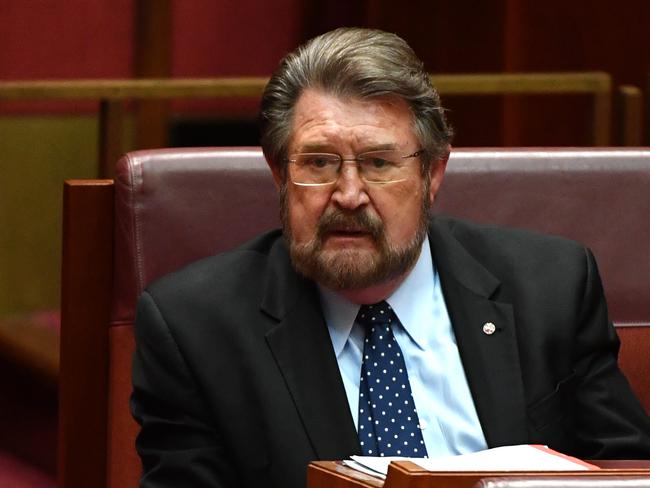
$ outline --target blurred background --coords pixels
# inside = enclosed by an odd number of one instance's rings
[[[0,0],[0,392],[0,486],[23,486],[5,482],[20,477],[30,486],[53,486],[56,473],[58,341],[61,244],[61,191],[64,178],[94,178],[111,173],[100,165],[102,154],[99,99],[51,99],[46,90],[21,96],[20,83],[46,80],[250,77],[268,77],[284,54],[309,38],[339,26],[367,26],[396,32],[412,46],[432,75],[466,74],[601,72],[608,77],[611,98],[604,138],[594,138],[594,98],[587,93],[486,95],[440,94],[456,133],[455,146],[531,146],[650,145],[647,102],[650,71],[650,3],[646,0],[410,0],[307,1],[293,0]],[[115,126],[121,137],[109,156],[137,148],[207,145],[259,145],[255,121],[258,96],[211,99],[188,97],[171,100],[132,100],[122,105],[120,123]],[[625,138],[621,131],[625,108],[634,121],[633,136]],[[632,93],[636,105],[629,107],[619,94]]]

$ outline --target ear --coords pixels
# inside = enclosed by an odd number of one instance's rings
[[[449,156],[450,147],[449,147],[445,156],[437,160],[432,162],[430,169],[430,189],[429,196],[431,205],[433,205],[436,196],[441,186],[446,168]]]

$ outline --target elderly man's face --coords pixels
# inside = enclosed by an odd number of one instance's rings
[[[301,186],[293,184],[289,176],[284,183],[276,170],[275,177],[282,187],[283,223],[293,263],[298,271],[323,285],[336,290],[362,289],[399,277],[409,270],[417,258],[426,232],[427,212],[442,179],[444,164],[432,164],[430,181],[422,175],[420,157],[404,159],[405,165],[399,181],[382,185],[364,182],[354,163],[344,163],[336,183],[323,186]],[[351,158],[368,151],[390,148],[408,156],[421,149],[412,129],[412,117],[408,105],[400,100],[383,100],[365,101],[354,99],[343,99],[311,89],[304,92],[295,106],[292,137],[288,154],[320,152],[340,154],[343,158]]]

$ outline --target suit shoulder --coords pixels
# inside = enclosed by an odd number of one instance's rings
[[[548,235],[528,230],[476,223],[447,217],[439,218],[433,218],[431,230],[433,254],[437,264],[442,270],[450,260],[458,271],[458,262],[464,266],[477,265],[488,272],[501,283],[500,291],[502,300],[513,303],[524,304],[559,302],[573,296],[577,300],[582,298],[587,281],[598,276],[596,262],[591,253],[585,246],[564,237]]]
[[[453,242],[462,247],[464,251],[493,272],[496,276],[506,276],[516,272],[519,276],[534,276],[538,274],[547,275],[551,272],[573,272],[577,278],[581,279],[591,257],[591,251],[578,242],[560,236],[544,234],[530,230],[477,223],[445,216],[433,218],[432,229],[435,236],[448,243]]]
[[[278,253],[282,254],[284,246],[280,230],[274,230],[256,237],[234,249],[192,262],[175,271],[163,276],[147,286],[147,291],[154,296],[185,296],[210,290],[228,289],[235,290],[241,286],[249,286],[256,281],[255,277],[263,273],[271,255]]]
[[[544,233],[528,229],[509,227],[492,224],[479,223],[443,215],[435,217],[434,224],[445,229],[466,246],[484,246],[506,247],[510,253],[519,251],[527,253],[542,249],[558,250],[563,253],[570,252],[577,252],[584,255],[584,245],[566,237]]]

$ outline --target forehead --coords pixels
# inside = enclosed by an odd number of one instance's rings
[[[289,146],[291,151],[299,151],[306,147],[359,150],[370,149],[374,146],[383,146],[392,145],[396,148],[403,148],[414,144],[412,116],[410,108],[403,100],[395,98],[380,98],[368,100],[347,97],[343,98],[313,89],[307,89],[302,94],[294,107],[292,125],[292,133]]]

